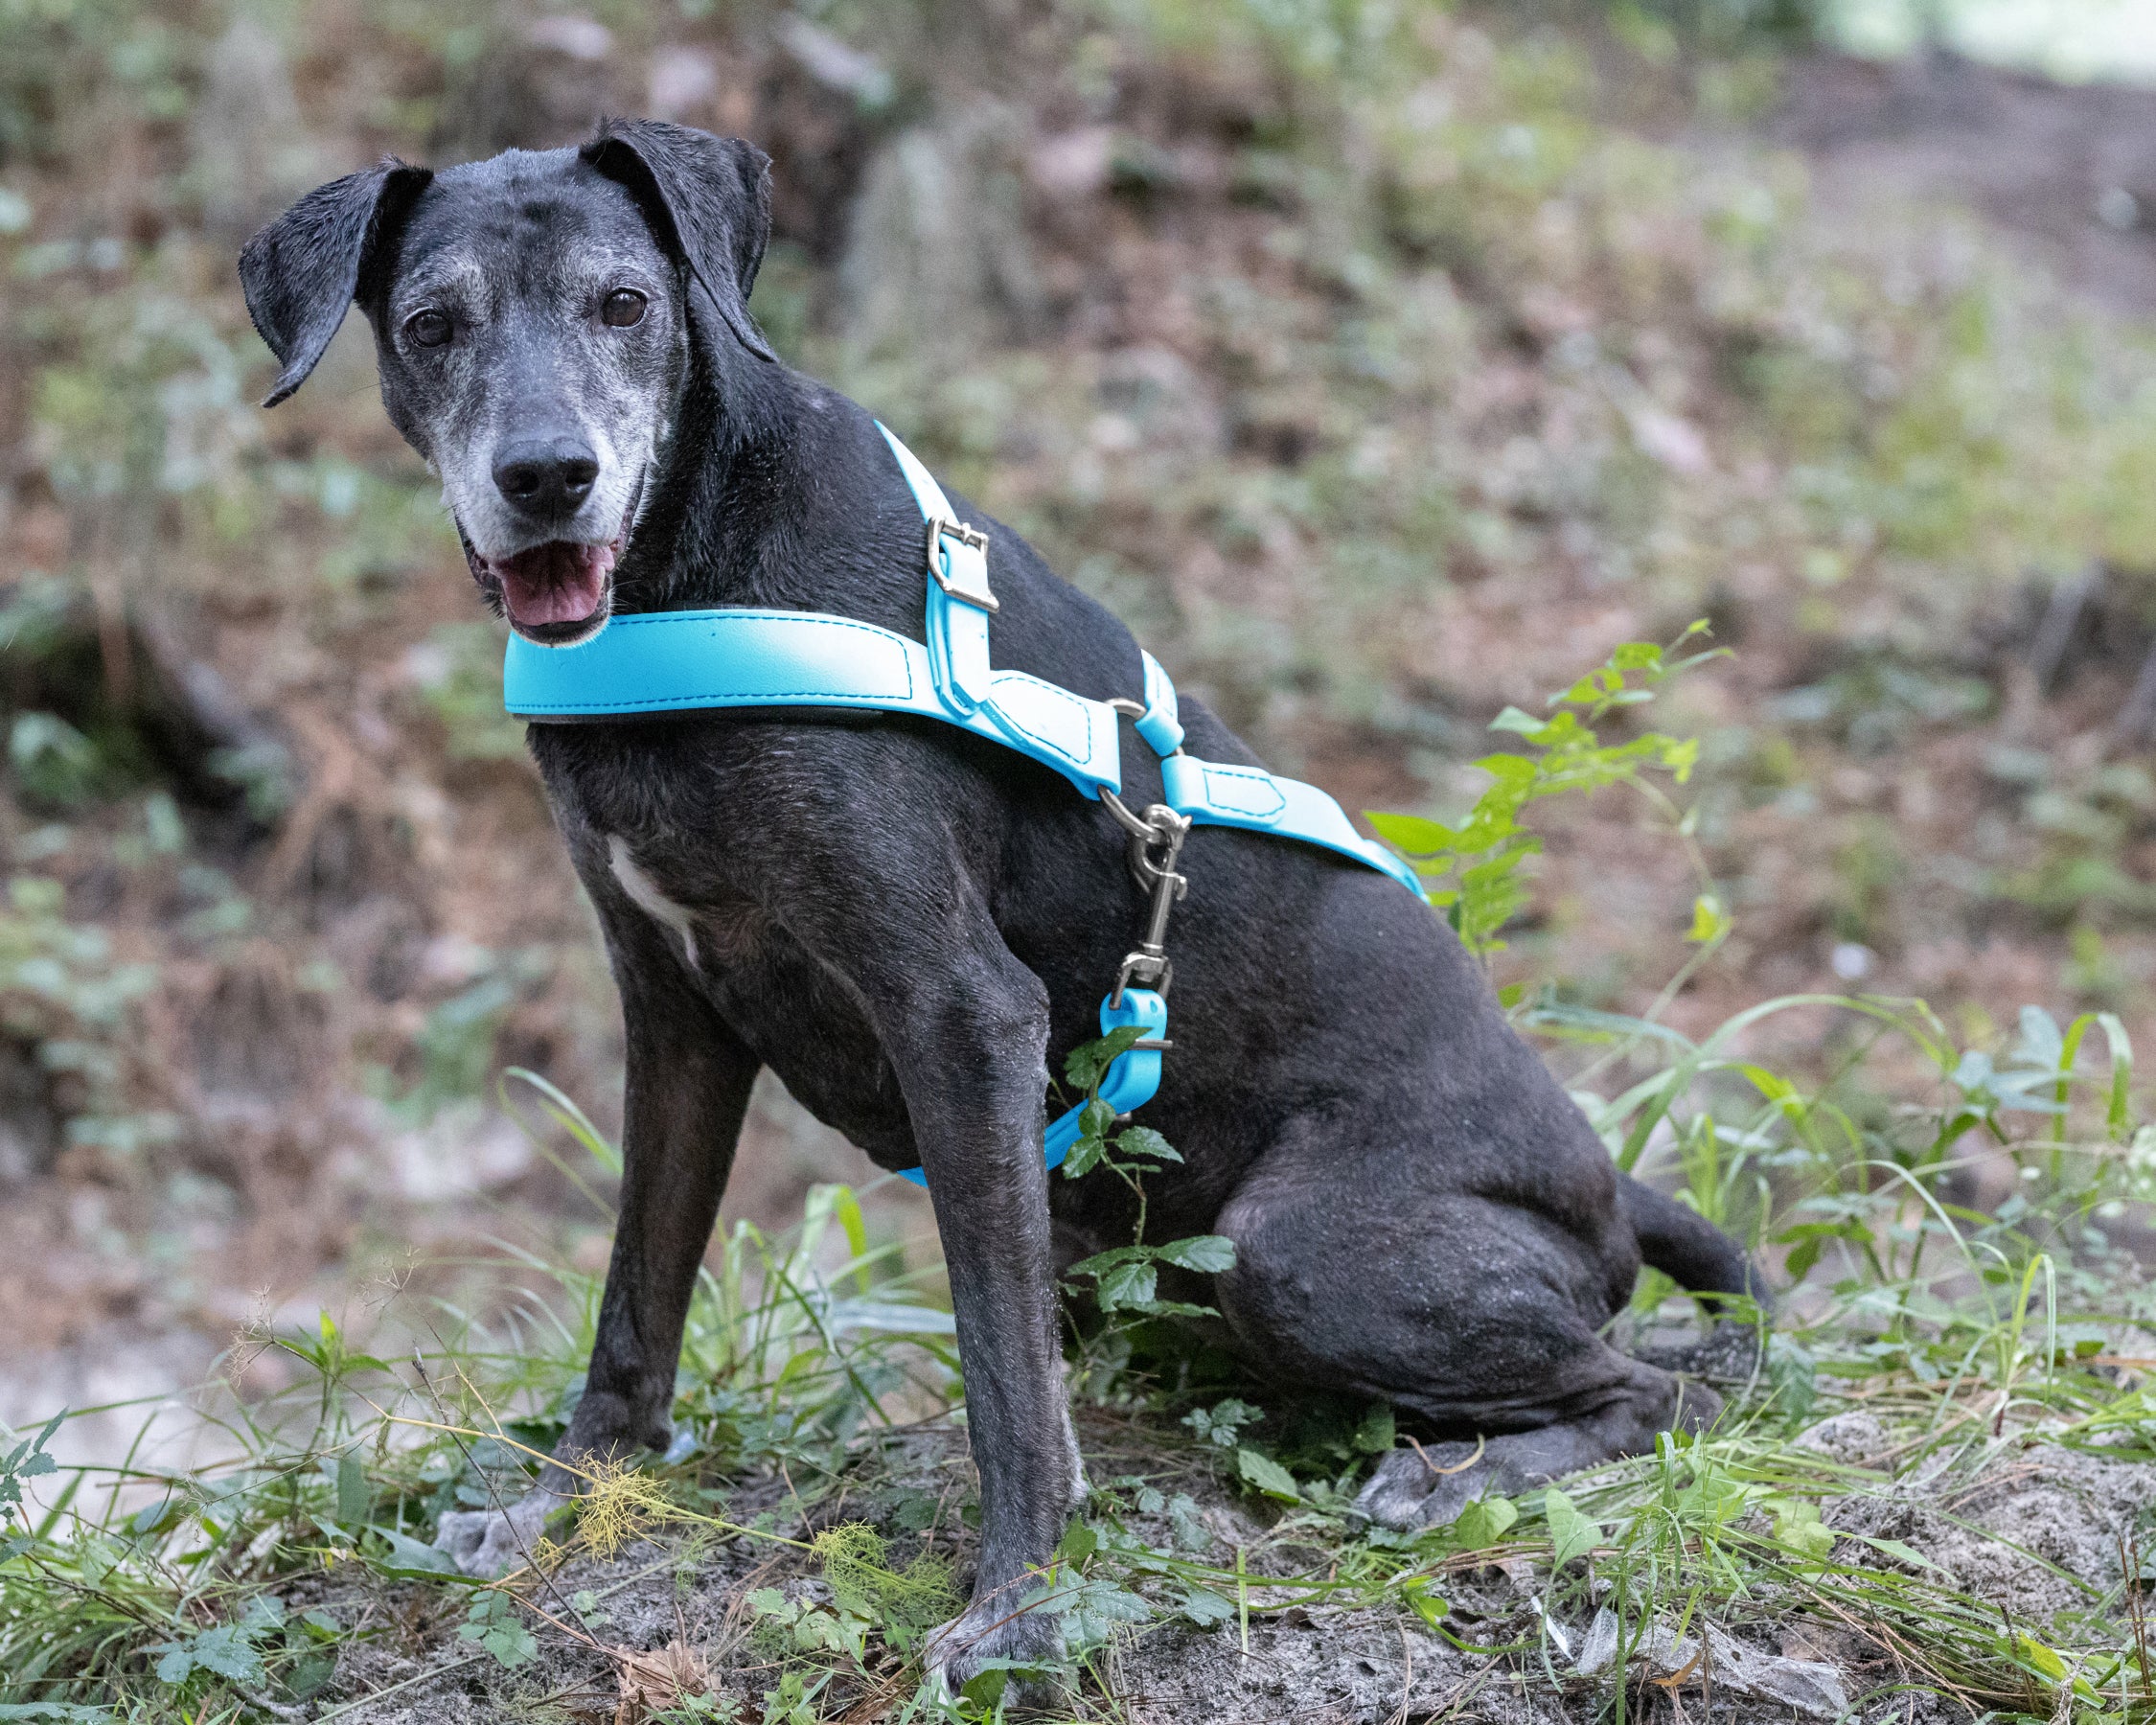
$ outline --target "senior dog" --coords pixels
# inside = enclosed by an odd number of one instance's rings
[[[930,1663],[955,1683],[992,1657],[1043,1664],[1060,1652],[1053,1618],[1016,1607],[1086,1490],[1065,1395],[1054,1289],[1059,1262],[1129,1240],[1135,1214],[1120,1182],[1047,1180],[1042,1155],[1047,1054],[1078,1045],[1146,909],[1111,816],[1044,766],[962,730],[914,718],[804,708],[533,726],[529,741],[575,866],[598,912],[625,1013],[627,1070],[620,1219],[586,1383],[557,1458],[576,1462],[666,1445],[683,1318],[759,1068],[885,1169],[925,1168],[946,1254],[982,1505],[974,1603],[934,1643]],[[1651,1445],[1657,1432],[1709,1422],[1720,1398],[1604,1341],[1643,1259],[1703,1296],[1756,1293],[1744,1253],[1695,1214],[1617,1171],[1594,1130],[1518,1035],[1447,925],[1380,873],[1304,844],[1210,827],[1186,845],[1176,951],[1177,1047],[1148,1115],[1186,1159],[1149,1183],[1157,1237],[1225,1233],[1236,1258],[1207,1292],[1250,1367],[1275,1383],[1389,1401],[1456,1446],[1397,1451],[1379,1464],[1363,1506],[1396,1527],[1444,1520],[1482,1490],[1509,1490]],[[266,406],[299,387],[356,300],[373,327],[388,417],[440,476],[477,587],[518,633],[549,646],[585,640],[616,614],[726,606],[833,612],[923,638],[922,514],[868,413],[775,359],[745,309],[768,233],[768,162],[751,145],[657,122],[606,123],[583,148],[506,154],[437,173],[392,159],[312,191],[247,243],[240,269],[253,320],[283,366]],[[990,535],[995,659],[1101,702],[1143,693],[1139,648],[1116,618],[1053,574],[1023,540],[958,502]],[[525,1549],[576,1483],[553,1463],[514,1507],[444,1517],[443,1541],[467,1571],[493,1572]],[[1192,747],[1217,762],[1255,759],[1199,702],[1181,707]],[[1126,738],[1123,781],[1137,799],[1158,795],[1158,762]]]

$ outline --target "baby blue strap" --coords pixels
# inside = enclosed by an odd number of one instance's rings
[[[1030,756],[1063,773],[1089,800],[1121,783],[1114,710],[1021,673],[995,673],[991,700],[966,712],[952,708],[938,687],[928,647],[879,626],[820,613],[732,609],[642,613],[615,617],[597,634],[573,647],[544,647],[512,634],[504,666],[504,702],[511,714],[529,719],[635,717],[666,712],[736,707],[829,706],[912,714],[953,724]]]
[[[926,632],[937,687],[955,709],[963,714],[994,700],[989,643],[989,616],[999,608],[989,586],[985,536],[957,521],[947,497],[927,469],[880,421],[877,426],[889,446],[922,511],[927,529],[928,609]]]
[[[1252,767],[1214,763],[1178,752],[1160,761],[1164,802],[1200,825],[1217,825],[1279,836],[1335,851],[1391,876],[1420,898],[1426,896],[1411,865],[1382,845],[1359,835],[1336,800],[1319,788]]]
[[[1133,723],[1136,733],[1162,760],[1164,801],[1195,822],[1271,833],[1327,848],[1380,869],[1423,897],[1415,871],[1388,848],[1360,837],[1335,799],[1317,788],[1253,768],[1207,763],[1180,753],[1184,738],[1173,681],[1152,654],[1142,652],[1146,711]],[[970,714],[978,708],[1009,729],[1003,678],[1017,674],[989,672],[988,615],[998,607],[988,586],[984,537],[955,525],[948,498],[928,470],[886,426],[877,424],[916,498],[929,533],[928,633],[938,686],[957,710]]]
[[[1134,722],[1134,730],[1161,757],[1173,755],[1181,748],[1185,733],[1180,722],[1177,693],[1169,676],[1151,654],[1141,649],[1145,692],[1145,712]]]
[[[1158,1047],[1129,1049],[1113,1061],[1099,1087],[1097,1096],[1118,1116],[1130,1115],[1152,1099],[1160,1084],[1162,1052]],[[1167,1019],[1164,999],[1155,991],[1126,987],[1119,1006],[1112,994],[1103,1000],[1098,1016],[1103,1037],[1119,1028],[1137,1027],[1148,1041],[1164,1041]],[[1050,1171],[1062,1164],[1080,1136],[1084,1103],[1070,1109],[1047,1127],[1044,1139],[1044,1164]],[[924,1169],[900,1170],[900,1177],[924,1187],[928,1184]]]

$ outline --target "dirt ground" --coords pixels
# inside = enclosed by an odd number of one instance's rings
[[[1615,1625],[1606,1584],[1588,1589],[1597,1607],[1550,1608],[1542,1662],[1476,1651],[1543,1639],[1549,1573],[1523,1555],[1446,1576],[1444,1635],[1408,1612],[1264,1606],[1280,1597],[1256,1583],[1247,1640],[1235,1620],[1202,1629],[1172,1614],[1120,1635],[1095,1665],[1093,1704],[1135,1725],[1432,1725],[1438,1720],[1588,1722],[1608,1709]],[[787,1552],[742,1541],[717,1547],[662,1536],[635,1541],[609,1559],[573,1558],[539,1597],[558,1615],[588,1589],[606,1613],[584,1634],[541,1631],[542,1658],[507,1678],[454,1637],[458,1600],[430,1616],[419,1594],[326,1578],[292,1595],[287,1606],[321,1603],[383,1631],[345,1655],[326,1700],[379,1695],[338,1716],[372,1725],[524,1720],[543,1704],[573,1717],[610,1718],[621,1690],[614,1649],[687,1648],[718,1690],[741,1695],[752,1710],[777,1682],[774,1646],[741,1603],[754,1587],[828,1603],[830,1587]],[[1872,1414],[1856,1411],[1823,1420],[1803,1441],[1839,1463],[1876,1471],[1823,1510],[1827,1528],[1913,1547],[1957,1585],[2036,1630],[2117,1583],[2121,1552],[2156,1495],[2149,1467],[2008,1437],[1896,1476],[1893,1439]],[[1731,1627],[1683,1614],[1679,1598],[1654,1630],[1628,1629],[1633,1704],[1642,1718],[1678,1721],[1704,1704],[1712,1717],[1737,1722],[1968,1718],[1952,1696],[1910,1690],[1892,1647],[1830,1617],[1765,1599]],[[863,1472],[871,1481],[790,1516],[786,1486],[775,1478],[740,1482],[725,1512],[778,1511],[773,1531],[801,1538],[841,1521],[868,1521],[890,1538],[894,1564],[924,1549],[965,1562],[971,1541],[959,1519],[974,1484],[961,1433],[929,1426],[892,1440]],[[1125,1424],[1096,1416],[1080,1426],[1089,1472],[1102,1479],[1140,1471],[1164,1491],[1189,1493],[1213,1545],[1195,1554],[1218,1564],[1259,1540],[1279,1512],[1228,1490],[1200,1451],[1168,1447]],[[893,1519],[894,1506],[925,1493],[950,1505],[950,1513],[919,1531]],[[1900,1560],[1844,1538],[1831,1560],[1891,1567]],[[1165,1516],[1132,1516],[1130,1530],[1163,1547],[1178,1539]],[[1296,1559],[1292,1545],[1264,1554],[1252,1574],[1282,1574]]]

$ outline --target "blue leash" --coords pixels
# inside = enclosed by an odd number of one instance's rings
[[[957,520],[935,479],[899,439],[878,423],[922,511],[927,532],[926,644],[858,620],[821,613],[737,609],[646,613],[613,618],[594,636],[571,647],[548,648],[512,634],[503,670],[507,712],[533,721],[628,716],[713,708],[827,706],[911,714],[952,724],[1047,765],[1110,811],[1130,837],[1132,868],[1154,894],[1147,938],[1128,956],[1099,1014],[1102,1033],[1134,1026],[1144,1034],[1110,1066],[1097,1093],[1120,1116],[1152,1099],[1159,1085],[1171,969],[1162,947],[1169,909],[1185,888],[1175,865],[1184,836],[1194,824],[1233,827],[1318,845],[1379,870],[1423,897],[1417,875],[1404,860],[1357,833],[1337,801],[1318,788],[1251,767],[1204,761],[1184,753],[1174,683],[1154,656],[1141,651],[1145,698],[1101,703],[1022,672],[991,668],[989,620],[1000,607],[988,583],[987,536]],[[1121,800],[1118,719],[1125,718],[1159,758],[1164,800],[1135,815]],[[1054,1121],[1045,1134],[1045,1165],[1057,1167],[1079,1138],[1080,1105]],[[925,1173],[915,1168],[903,1176],[925,1186]]]

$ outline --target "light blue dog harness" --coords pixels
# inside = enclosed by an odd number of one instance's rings
[[[1143,651],[1144,701],[1095,702],[1026,673],[991,668],[989,619],[1000,607],[988,583],[987,536],[958,521],[934,477],[892,433],[879,424],[928,523],[926,644],[874,625],[830,614],[732,608],[612,617],[593,637],[570,647],[545,647],[512,634],[505,662],[504,702],[510,714],[534,721],[623,717],[713,708],[821,706],[912,714],[954,724],[1047,765],[1108,808],[1131,837],[1133,867],[1155,893],[1148,936],[1129,957],[1099,1012],[1102,1034],[1135,1027],[1140,1040],[1112,1063],[1097,1093],[1118,1116],[1141,1107],[1158,1089],[1166,1019],[1164,997],[1172,973],[1161,945],[1170,908],[1184,886],[1174,866],[1184,836],[1193,824],[1233,827],[1318,845],[1384,872],[1422,897],[1416,875],[1405,861],[1357,833],[1336,800],[1315,787],[1251,767],[1209,762],[1185,754],[1174,685],[1157,659]],[[1119,716],[1159,756],[1164,800],[1135,815],[1120,799]],[[1058,1166],[1080,1135],[1081,1106],[1065,1114],[1045,1133],[1046,1164]]]

